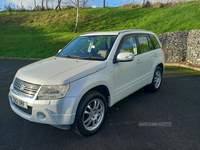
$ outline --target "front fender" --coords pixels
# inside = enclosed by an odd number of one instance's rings
[[[95,87],[102,85],[106,86],[108,88],[110,95],[110,97],[108,101],[108,106],[112,106],[114,103],[114,95],[113,97],[114,90],[113,92],[114,86],[114,75],[113,71],[107,71],[107,69],[105,69],[100,71],[83,78],[78,80],[71,83],[70,84],[70,89],[68,93],[67,94],[67,98],[72,97],[77,97],[75,102],[74,103],[71,114],[72,113],[76,113],[77,108],[79,103],[81,99],[84,95],[85,94],[89,91]]]

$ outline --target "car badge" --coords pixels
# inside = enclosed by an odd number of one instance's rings
[[[24,90],[25,86],[24,84],[21,84],[20,89],[22,92]]]

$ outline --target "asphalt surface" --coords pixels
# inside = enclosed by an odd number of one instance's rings
[[[163,78],[163,82],[160,90],[156,93],[152,93],[144,89],[140,90],[121,101],[110,108],[109,108],[105,122],[103,126],[98,133],[90,137],[83,137],[75,133],[71,130],[64,130],[58,129],[49,125],[39,124],[27,121],[17,115],[11,110],[8,99],[9,87],[17,70],[23,66],[33,62],[34,61],[8,60],[0,60],[0,150],[6,150],[13,149],[17,150],[30,149],[38,150],[43,149],[65,149],[63,150],[80,149],[115,150],[122,149],[126,150],[131,149],[143,149],[174,150],[178,149],[185,150],[191,150],[200,149],[200,76],[192,74],[180,72],[176,70],[166,70]]]

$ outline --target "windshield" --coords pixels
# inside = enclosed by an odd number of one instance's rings
[[[100,60],[105,60],[109,54],[112,47],[115,41],[116,37],[117,36],[81,36],[79,37],[78,37],[66,46],[57,56],[58,57],[62,57],[78,59],[83,59]]]

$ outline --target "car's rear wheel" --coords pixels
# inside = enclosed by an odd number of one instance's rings
[[[75,121],[73,125],[72,124],[72,128],[75,132],[84,136],[88,136],[92,135],[98,131],[101,127],[105,119],[105,114],[107,109],[107,105],[105,97],[100,93],[96,91],[90,91],[82,98],[77,110]]]
[[[162,82],[162,70],[158,65],[155,70],[154,75],[152,81],[150,85],[148,85],[148,88],[149,90],[154,92],[155,91],[159,90]]]

